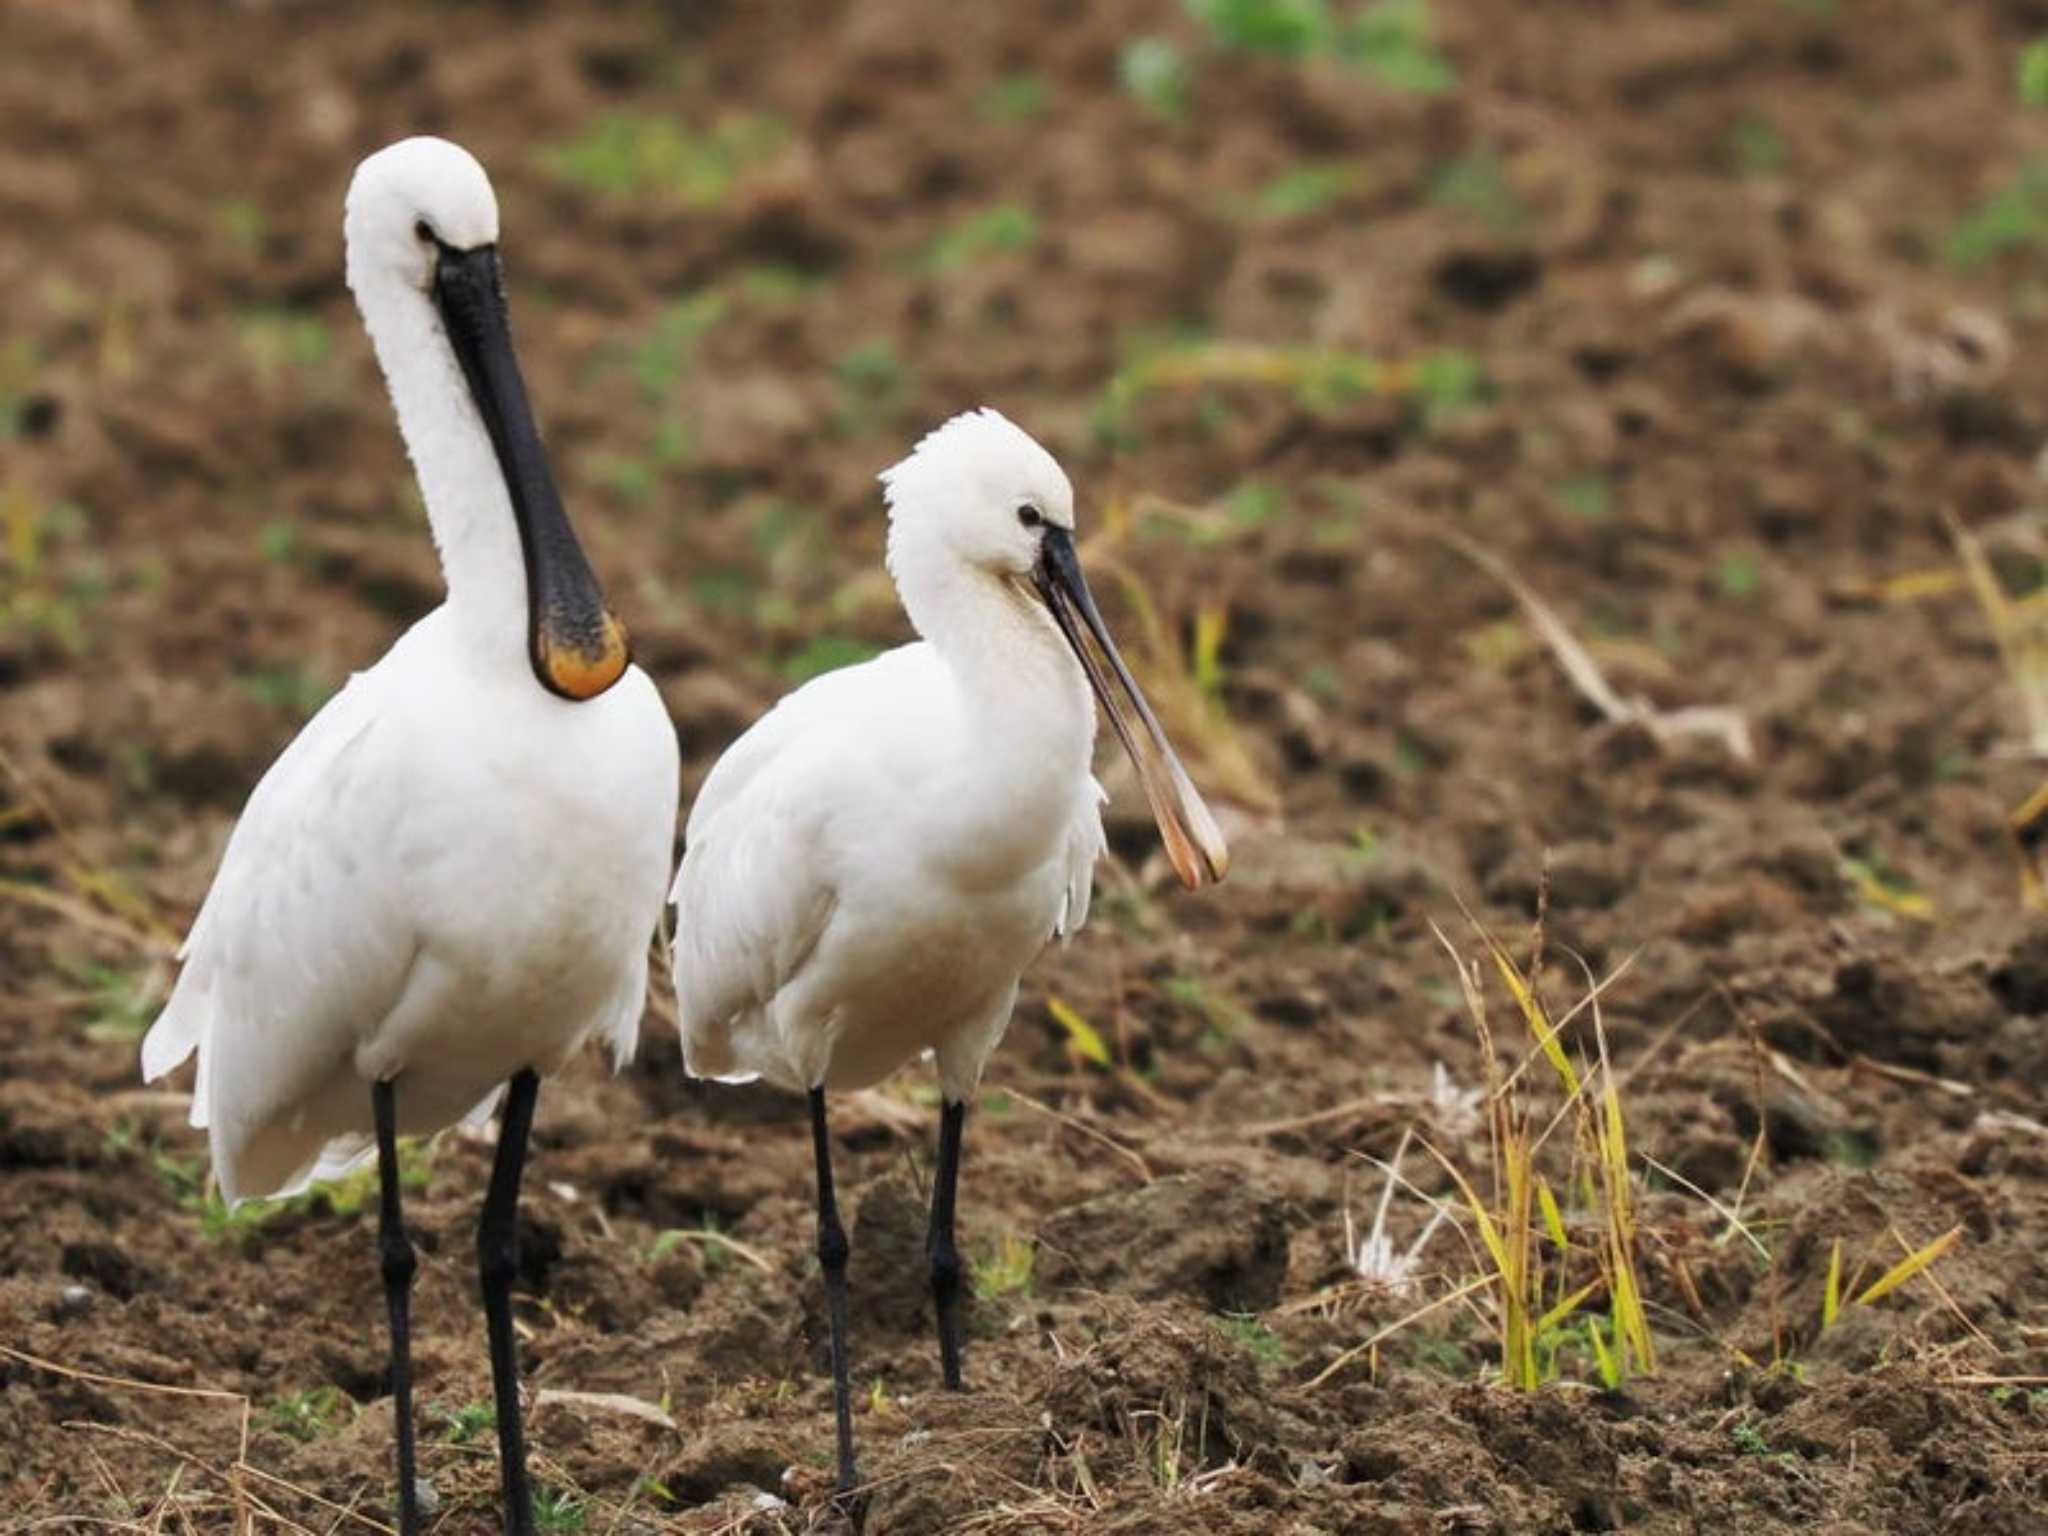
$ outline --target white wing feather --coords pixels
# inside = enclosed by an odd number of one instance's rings
[[[1089,790],[1069,830],[1065,854],[1066,879],[1061,911],[1054,928],[1054,936],[1063,941],[1084,927],[1090,909],[1094,868],[1108,847],[1100,811],[1109,796],[1099,781],[1090,775],[1088,782]]]
[[[377,854],[406,791],[393,769],[403,755],[381,752],[378,734],[381,681],[376,668],[357,676],[317,714],[260,781],[230,839],[219,873],[182,950],[185,966],[168,1004],[142,1044],[144,1078],[160,1078],[197,1049],[202,1057],[191,1121],[209,1129],[215,1169],[228,1199],[292,1187],[354,1160],[361,1149],[353,1144],[322,1151],[341,1127],[323,1123],[320,1088],[330,1079],[350,1093],[350,1118],[360,1115],[352,1057],[359,1028],[388,1014],[404,990],[418,946]]]
[[[829,922],[837,899],[831,872],[816,843],[818,820],[832,805],[832,796],[813,793],[812,774],[832,771],[861,746],[863,714],[877,695],[916,699],[924,690],[926,671],[939,664],[927,645],[912,643],[859,666],[823,674],[783,698],[721,756],[695,798],[687,823],[685,853],[669,897],[677,913],[672,962],[687,1068],[695,1075],[744,1080],[753,1074],[736,1071],[729,1038],[734,1025],[766,1007],[807,962]]]

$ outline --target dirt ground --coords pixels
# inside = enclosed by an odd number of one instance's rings
[[[1122,766],[1092,926],[1036,966],[970,1126],[961,1210],[976,1281],[965,1396],[941,1393],[920,1251],[935,1096],[921,1071],[834,1106],[854,1242],[856,1411],[874,1533],[2022,1532],[2048,1528],[2048,932],[2024,911],[2005,816],[2039,781],[2021,712],[1944,518],[1976,530],[2015,595],[2039,586],[2048,364],[2048,118],[2015,85],[2048,8],[2022,0],[1669,0],[1266,3],[391,5],[16,0],[0,23],[0,1529],[228,1531],[240,1512],[315,1532],[384,1528],[393,1476],[373,1211],[360,1184],[231,1221],[209,1200],[181,1092],[137,1083],[136,1046],[243,798],[310,710],[438,598],[432,546],[340,270],[339,199],[357,157],[408,131],[459,137],[497,179],[518,342],[572,511],[682,734],[687,787],[796,678],[905,637],[881,568],[876,472],[952,410],[991,402],[1052,445],[1075,479],[1098,585],[1232,832],[1236,868],[1215,892],[1179,893]],[[519,1305],[548,1531],[801,1531],[826,1491],[832,1436],[800,1103],[688,1082],[660,995],[637,1063],[615,1079],[593,1057],[541,1093]],[[1490,1190],[1482,1049],[1448,951],[1482,952],[1459,901],[1521,956],[1544,900],[1542,989],[1561,1011],[1596,977],[1640,1182],[1640,1264],[1659,1368],[1605,1388],[1578,1322],[1545,1340],[1545,1387],[1508,1390],[1470,1215],[1438,1225],[1410,1276],[1363,1281],[1352,1261],[1405,1128]],[[490,1146],[451,1135],[409,1159],[424,1468],[446,1533],[496,1528],[496,1472],[470,1239]],[[1738,710],[1753,747],[1602,718],[1503,577],[1545,601],[1623,696]],[[1953,1228],[1927,1272],[1821,1327],[1831,1261],[1847,1296]],[[1401,1171],[1454,1203],[1454,1181],[1411,1141]],[[1502,1052],[1527,1049],[1492,973],[1483,978]],[[1405,1250],[1431,1209],[1403,1191],[1386,1231]]]

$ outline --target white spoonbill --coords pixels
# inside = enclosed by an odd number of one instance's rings
[[[824,1091],[869,1086],[927,1048],[935,1052],[944,1102],[927,1248],[946,1386],[960,1387],[959,1261],[953,1231],[964,1109],[1011,1015],[1020,974],[1050,938],[1075,932],[1087,915],[1093,867],[1105,846],[1091,756],[1097,728],[1091,686],[1134,762],[1178,875],[1193,890],[1223,877],[1226,844],[1116,650],[1084,582],[1073,543],[1073,490],[1052,455],[1001,415],[986,409],[954,417],[881,477],[889,506],[888,567],[920,641],[813,680],[780,702],[720,757],[693,804],[672,900],[677,910],[673,963],[686,1065],[693,1075],[768,1082],[809,1096],[818,1186],[818,1246],[830,1312],[841,1504],[850,1505],[855,1479],[847,1375],[845,1275],[848,1247],[833,1193]],[[1138,716],[1135,732],[1111,680]]]
[[[376,1152],[381,1164],[380,1251],[390,1319],[401,1533],[418,1530],[410,1393],[409,1292],[416,1261],[401,1221],[395,1139],[486,1115],[509,1083],[493,1172],[478,1231],[508,1532],[532,1531],[510,1301],[518,1191],[539,1081],[594,1035],[623,1063],[635,1046],[678,803],[679,749],[656,688],[637,667],[566,517],[525,395],[501,290],[496,199],[482,167],[463,149],[435,138],[409,138],[358,166],[345,203],[346,273],[392,396],[444,569],[448,598],[317,713],[255,788],[184,947],[180,982],[141,1048],[144,1077],[155,1080],[198,1051],[192,1123],[208,1128],[214,1174],[227,1201],[287,1193]]]

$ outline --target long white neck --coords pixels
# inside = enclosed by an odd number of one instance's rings
[[[361,281],[351,283],[396,411],[399,427],[417,478],[449,592],[448,606],[462,632],[488,657],[524,664],[526,649],[526,577],[517,528],[502,470],[437,311],[426,294],[395,278],[373,276]]]
[[[960,741],[956,772],[986,787],[988,793],[968,801],[1022,832],[1034,808],[1055,819],[1062,835],[1078,784],[1090,765],[1096,729],[1095,704],[1080,665],[1036,595],[994,573],[967,564],[913,536],[902,537],[891,527],[889,566],[910,621],[946,663],[957,688],[968,730]]]

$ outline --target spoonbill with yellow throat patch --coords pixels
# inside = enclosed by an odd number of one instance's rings
[[[517,1198],[539,1081],[595,1035],[621,1064],[634,1051],[678,803],[678,745],[658,692],[637,667],[567,519],[526,398],[501,291],[496,197],[479,163],[453,143],[414,137],[360,164],[345,203],[346,272],[395,405],[448,583],[448,597],[320,710],[254,789],[183,951],[184,972],[141,1049],[144,1077],[155,1080],[198,1052],[192,1123],[208,1129],[215,1178],[228,1201],[288,1193],[376,1153],[380,1163],[380,1252],[390,1322],[401,1536],[419,1530],[410,1388],[410,1287],[416,1260],[402,1223],[395,1138],[482,1118],[505,1097],[495,1163],[477,1234],[509,1533],[532,1532],[510,1298]]]

